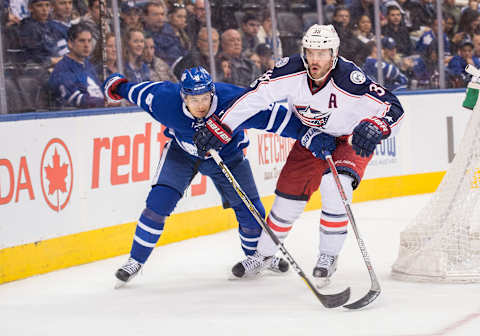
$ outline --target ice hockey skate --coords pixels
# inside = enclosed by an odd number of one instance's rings
[[[276,256],[266,257],[262,255],[256,251],[253,255],[249,256],[245,259],[235,265],[232,269],[233,275],[237,278],[241,278],[252,277],[260,274],[264,269],[268,269],[274,272],[279,273],[283,273],[287,272],[289,268],[289,264],[283,259]]]
[[[313,270],[313,277],[317,288],[322,288],[326,286],[330,283],[330,279],[332,275],[336,270],[338,257],[336,256],[331,256],[327,254],[321,253]]]
[[[132,258],[130,257],[127,261],[125,265],[118,269],[115,275],[118,280],[115,286],[115,289],[122,287],[139,273],[143,265]]]

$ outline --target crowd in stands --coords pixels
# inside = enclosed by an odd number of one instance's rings
[[[6,85],[9,112],[104,107],[101,85],[104,76],[119,71],[110,0],[106,0],[107,14],[102,14],[100,0],[4,0],[2,23]],[[439,89],[439,38],[443,40],[446,88],[465,87],[470,77],[464,70],[466,64],[480,65],[480,1],[443,0],[443,31],[439,34],[435,0],[382,0],[381,5],[381,63],[384,85],[391,90],[420,89]],[[118,0],[120,15],[123,73],[131,81],[178,81],[184,69],[200,65],[211,72],[205,0]],[[299,53],[302,33],[311,25],[318,22],[316,0],[275,0],[277,32],[273,33],[269,0],[211,0],[212,48],[217,80],[246,87],[265,71],[273,67],[275,49],[279,57]],[[376,81],[378,64],[376,37],[374,33],[374,0],[323,0],[323,23],[334,25],[341,39],[339,55],[354,62]],[[104,47],[100,25],[102,19],[104,23],[105,43]]]

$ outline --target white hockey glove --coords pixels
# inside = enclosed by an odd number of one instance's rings
[[[104,81],[103,87],[104,95],[108,103],[114,104],[119,102],[124,98],[120,96],[117,92],[117,88],[118,88],[120,84],[128,82],[128,80],[122,75],[118,73],[114,73],[106,78],[105,83]]]

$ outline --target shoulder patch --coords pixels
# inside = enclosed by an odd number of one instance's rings
[[[275,63],[275,67],[279,68],[284,66],[285,65],[289,62],[289,57],[284,57],[280,59]]]
[[[361,84],[365,83],[366,79],[366,76],[361,72],[357,70],[353,71],[352,71],[350,75],[350,80],[355,84]]]

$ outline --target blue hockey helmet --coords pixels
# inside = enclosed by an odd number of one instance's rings
[[[212,95],[215,94],[215,86],[211,77],[207,70],[200,66],[187,69],[182,73],[180,87],[181,85],[181,92],[183,99],[185,95],[198,95],[210,92]]]

